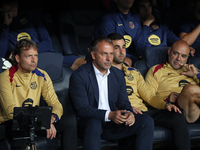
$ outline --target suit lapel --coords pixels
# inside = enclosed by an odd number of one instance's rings
[[[113,76],[112,69],[110,69],[110,74],[108,76],[108,97],[109,105],[111,110],[115,110],[115,103],[114,105],[115,102],[113,100],[113,95],[114,95],[116,91],[114,91],[114,86],[113,88],[114,82],[113,84],[114,79],[113,81]]]
[[[97,103],[98,106],[99,98],[99,90],[96,77],[94,71],[92,64],[89,66],[88,65],[89,76],[90,84],[92,85],[92,89],[94,94],[95,99]]]

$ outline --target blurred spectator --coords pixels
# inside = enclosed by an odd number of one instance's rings
[[[150,0],[136,0],[135,2],[135,6],[136,10],[140,16],[141,21],[143,25],[143,30],[142,30],[144,42],[145,47],[146,46],[170,46],[176,41],[180,39],[171,31],[169,29],[166,25],[159,23],[161,22],[157,20],[152,13],[152,4]],[[140,54],[138,55],[142,55],[143,54],[141,50],[137,52]],[[140,46],[142,47],[138,49],[142,49],[143,45]]]
[[[2,0],[0,4],[1,19],[0,28],[0,57],[9,58],[11,53],[14,49],[14,45],[20,40],[26,38],[30,39],[37,43],[38,47],[38,51],[39,53],[44,52],[54,51],[52,47],[52,42],[49,35],[47,30],[41,20],[39,15],[36,13],[32,11],[27,11],[29,10],[22,11],[18,10],[18,0]],[[84,58],[80,58],[79,56],[71,55],[69,56],[65,56],[64,59],[63,63],[69,66],[74,70],[78,68],[81,64],[85,62]]]
[[[133,5],[134,1],[135,0],[116,0],[116,6],[110,7],[113,9],[111,9],[106,13],[102,17],[97,24],[97,25],[94,32],[94,37],[98,36],[99,35],[104,35],[106,36],[111,33],[119,33],[124,36],[125,40],[126,40],[127,56],[128,57],[132,59],[133,63],[140,59],[139,58],[138,54],[137,56],[136,50],[139,46],[143,44],[143,40],[141,34],[141,30],[140,19],[139,15],[135,14],[131,9]]]
[[[0,105],[1,109],[0,114],[0,124],[4,124],[6,127],[6,136],[11,143],[13,149],[25,149],[27,142],[25,137],[23,140],[12,141],[14,137],[19,137],[19,132],[12,131],[13,116],[14,108],[17,107],[23,107],[24,104],[32,104],[32,107],[39,106],[41,95],[48,105],[52,107],[52,114],[50,120],[50,129],[46,129],[45,135],[50,140],[56,137],[57,133],[61,133],[63,142],[61,143],[63,150],[70,149],[76,149],[76,136],[73,132],[71,133],[68,131],[70,130],[74,131],[74,127],[76,127],[76,121],[71,119],[71,117],[67,115],[63,115],[63,107],[58,98],[56,94],[51,80],[48,74],[44,70],[37,68],[38,58],[38,48],[36,43],[28,39],[24,39],[19,41],[16,45],[13,53],[12,60],[13,66],[1,73],[0,78]],[[24,131],[20,132],[20,136],[29,136],[29,128],[24,127]],[[70,143],[68,139],[71,139]],[[23,118],[20,117],[24,122]],[[40,131],[40,132],[42,135],[42,131]],[[52,142],[52,140],[47,146]]]

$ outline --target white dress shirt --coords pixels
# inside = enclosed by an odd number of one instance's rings
[[[108,98],[108,75],[110,74],[110,70],[108,69],[107,73],[103,76],[103,75],[94,65],[93,63],[93,65],[95,74],[97,79],[99,92],[99,98],[98,109],[103,110],[107,110],[105,116],[105,121],[111,121],[108,119],[109,111],[110,113],[110,108]]]

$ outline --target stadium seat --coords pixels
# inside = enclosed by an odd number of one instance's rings
[[[38,68],[40,68],[46,71],[49,75],[52,80],[54,88],[59,100],[63,106],[64,114],[73,114],[73,109],[68,97],[69,79],[73,71],[72,71],[70,67],[65,66],[64,67],[62,63],[63,61],[63,56],[61,53],[47,52],[45,53],[41,53],[37,56],[39,57],[38,62]],[[60,142],[59,141],[61,137],[59,136],[60,137],[52,141],[45,138],[47,137],[36,139],[36,143],[37,149],[42,149],[47,148],[48,150],[50,149],[54,149],[58,148]],[[41,97],[41,101],[40,105],[46,105],[44,100]],[[46,146],[47,142],[49,144],[51,144],[51,148],[47,147]]]
[[[82,10],[75,9],[71,9],[73,10],[66,11],[59,14],[58,22],[60,38],[62,47],[64,52],[64,54],[73,54],[84,55],[88,52],[88,48],[92,39],[93,32],[96,22],[98,18],[103,12],[102,10],[90,9],[80,9]]]
[[[45,26],[46,27],[52,42],[53,48],[55,51],[56,52],[62,53],[62,49],[59,38],[58,37],[57,31],[56,27],[57,27],[55,23],[55,22],[50,14],[44,13],[46,14],[42,14],[42,19]]]
[[[145,48],[144,53],[144,59],[139,61],[134,64],[134,67],[139,70],[144,77],[145,77],[145,76],[147,72],[152,66],[163,63],[167,61],[167,57],[168,47],[164,46],[149,46]]]
[[[190,64],[194,64],[195,67],[199,69],[200,69],[200,57],[191,57]]]

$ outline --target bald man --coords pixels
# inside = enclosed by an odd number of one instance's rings
[[[199,85],[200,77],[200,73],[197,69],[193,64],[186,64],[190,51],[189,45],[183,40],[179,40],[173,44],[171,48],[168,49],[168,62],[158,65],[153,66],[148,72],[145,79],[147,86],[152,87],[144,94],[140,96],[144,97],[150,105],[158,109],[163,109],[167,108],[169,110],[171,105],[174,104],[181,109],[185,110],[186,118],[187,122],[190,123],[200,121],[199,117],[200,111],[199,107],[200,103],[200,89]]]
[[[151,92],[151,88],[146,85],[142,76],[135,68],[128,67],[124,62],[124,60],[126,56],[125,41],[122,35],[121,35],[117,33],[112,33],[107,36],[112,40],[114,47],[114,54],[113,52],[114,57],[112,65],[116,67],[122,71],[124,75],[126,83],[128,97],[131,104],[135,113],[144,114],[148,115],[152,117],[156,126],[161,126],[166,128],[172,131],[173,140],[172,144],[174,149],[179,150],[190,150],[190,140],[188,128],[187,123],[185,117],[177,106],[173,104],[169,105],[164,109],[160,108],[160,109],[153,108],[148,100],[148,93]],[[146,99],[141,97],[141,93],[142,95],[147,94]],[[148,101],[150,105],[146,105],[146,101],[148,104]]]

